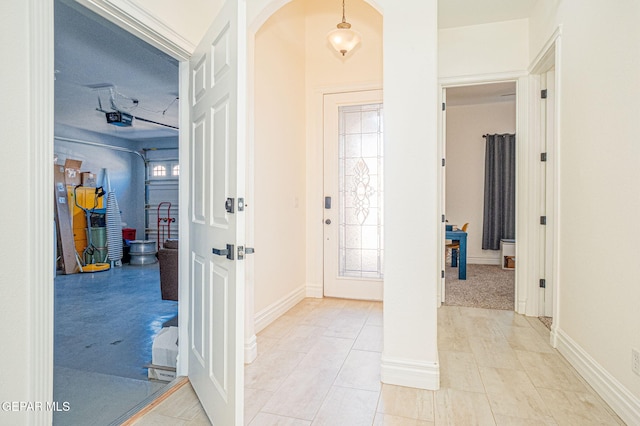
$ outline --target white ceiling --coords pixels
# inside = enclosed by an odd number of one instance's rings
[[[79,6],[71,6],[61,1],[55,0],[55,123],[130,139],[151,138],[177,136],[178,131],[172,128],[136,120],[132,127],[120,127],[107,123],[105,114],[97,111],[100,97],[103,110],[113,110],[110,99],[112,92],[116,108],[137,117],[176,127],[178,123],[178,62],[123,30]]]
[[[514,102],[516,98],[516,82],[502,82],[498,83],[465,86],[448,88],[446,91],[446,102],[448,106],[456,106],[503,102]]]
[[[167,127],[138,120],[130,127],[119,127],[107,123],[104,113],[96,111],[99,106],[98,97],[103,110],[112,110],[110,98],[114,99],[116,108],[135,116],[174,127],[178,127],[178,62],[123,30],[101,18],[71,0],[55,0],[55,65],[56,73],[55,96],[55,125],[62,125],[133,140],[177,136],[177,130]],[[440,28],[473,25],[528,17],[537,0],[439,0],[438,20]],[[448,89],[447,94],[449,104],[477,103],[483,99],[504,100],[503,93],[514,93],[514,88],[497,84],[488,86],[470,86],[458,89]]]

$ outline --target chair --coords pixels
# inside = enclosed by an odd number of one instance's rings
[[[163,300],[178,300],[178,239],[173,240],[169,239],[164,243],[163,247],[159,249],[158,256],[160,271],[161,295]]]
[[[445,249],[446,247],[447,253],[451,251],[451,267],[457,267],[459,254],[460,245],[459,241],[454,240],[449,243],[445,244]],[[467,232],[467,230],[469,223],[465,223],[461,229],[463,232]]]

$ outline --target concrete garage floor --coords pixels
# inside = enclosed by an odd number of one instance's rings
[[[54,379],[54,401],[69,403],[69,411],[54,412],[54,425],[108,425],[151,395],[161,390],[167,383],[148,380],[145,365],[151,362],[153,339],[164,323],[177,315],[177,302],[161,300],[158,263],[145,266],[132,266],[128,265],[97,273],[81,273],[70,275],[58,275],[55,279]]]

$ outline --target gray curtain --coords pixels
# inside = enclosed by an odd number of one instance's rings
[[[515,239],[515,164],[516,160],[515,149],[515,134],[486,135],[485,166],[484,207],[482,250],[500,250],[500,239]]]

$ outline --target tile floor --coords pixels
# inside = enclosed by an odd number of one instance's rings
[[[151,362],[151,352],[153,339],[165,321],[177,315],[177,302],[161,300],[158,263],[145,266],[134,266],[126,265],[103,272],[66,275],[59,275],[55,278],[54,341],[54,400],[70,403],[71,411],[54,413],[54,425],[68,426],[79,425],[107,425],[152,395],[162,391],[167,383],[148,380],[145,365]]]
[[[258,335],[258,357],[252,364],[245,366],[245,423],[252,426],[279,425],[375,425],[513,425],[625,425],[548,343],[549,332],[537,318],[528,318],[506,311],[447,306],[440,308],[438,316],[439,351],[441,367],[441,387],[437,392],[380,384],[380,359],[382,347],[382,307],[381,303],[332,299],[305,299]],[[135,425],[209,425],[208,421],[189,384],[138,421]]]

